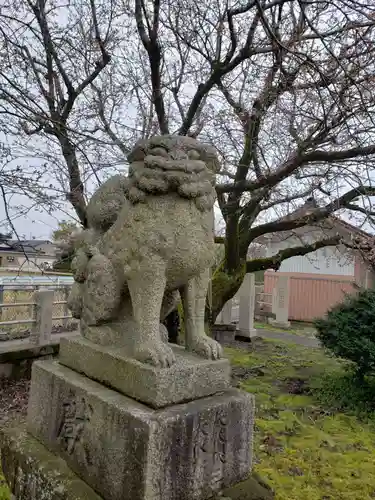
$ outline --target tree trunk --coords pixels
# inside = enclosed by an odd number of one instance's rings
[[[213,273],[212,280],[212,306],[211,311],[207,305],[206,307],[205,316],[206,323],[211,327],[215,322],[218,315],[227,301],[231,299],[238,291],[243,281],[246,271],[246,265],[244,261],[236,270],[230,272],[225,270],[223,264],[219,266],[217,270]]]
[[[225,261],[224,266],[227,271],[231,273],[235,273],[238,268],[240,264],[239,244],[238,231],[238,217],[232,214],[228,219],[226,223],[225,248]]]
[[[72,204],[81,223],[84,228],[87,228],[86,203],[84,195],[84,187],[81,178],[78,161],[76,154],[76,150],[74,145],[63,131],[62,133],[56,134],[60,143],[63,155],[67,165],[69,174],[69,183],[70,191],[67,196],[68,199]]]

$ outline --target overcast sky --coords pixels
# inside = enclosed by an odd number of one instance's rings
[[[73,212],[70,213],[68,205],[67,207],[67,212],[56,211],[51,215],[43,210],[30,209],[27,215],[15,216],[15,210],[10,210],[13,212],[12,217],[12,222],[17,233],[20,238],[29,239],[35,238],[38,239],[50,239],[53,231],[57,228],[59,220],[73,220]],[[0,207],[0,232],[11,231],[11,228],[7,221],[3,203]],[[20,199],[19,204],[22,205],[27,206],[27,201]]]
[[[51,215],[44,211],[30,210],[27,216],[12,217],[12,221],[19,238],[28,239],[51,239],[53,230],[58,227],[58,223],[64,220],[74,220],[74,212],[69,210],[69,207],[67,203],[66,211],[56,211]],[[6,222],[6,217],[4,207],[0,206],[0,232],[10,231],[11,229]],[[215,206],[215,223],[216,231],[221,233],[224,227],[223,220],[219,209]],[[21,201],[25,204],[25,200]]]

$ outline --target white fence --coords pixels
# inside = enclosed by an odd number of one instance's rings
[[[0,340],[7,340],[26,337],[29,336],[33,338],[40,337],[38,341],[42,342],[47,341],[51,334],[55,332],[71,331],[76,328],[76,320],[73,319],[67,306],[67,300],[70,289],[70,286],[43,285],[26,285],[22,286],[18,285],[6,285],[0,286]]]
[[[15,275],[17,276],[0,276],[0,287],[6,287],[4,288],[15,287],[21,287],[30,286],[34,287],[39,286],[56,287],[72,285],[74,281],[72,276],[41,275],[29,276]]]

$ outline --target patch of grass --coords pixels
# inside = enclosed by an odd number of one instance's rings
[[[312,324],[307,323],[295,322],[291,322],[291,327],[287,328],[277,327],[269,323],[263,322],[254,322],[254,329],[264,329],[270,331],[278,332],[283,331],[287,333],[299,336],[314,338],[315,329]]]
[[[311,390],[321,405],[333,412],[344,412],[349,415],[353,415],[365,421],[375,421],[375,376],[366,376],[363,381],[358,380],[354,370],[350,363],[344,363],[340,369],[324,373],[321,376],[311,380]]]
[[[304,497],[310,500],[361,500],[375,498],[375,425],[374,408],[366,408],[365,400],[375,401],[375,383],[368,379],[368,386],[359,391],[350,373],[347,363],[326,356],[322,349],[311,349],[289,343],[262,339],[255,342],[253,353],[232,349],[226,350],[233,364],[252,367],[262,366],[262,375],[250,377],[241,381],[240,388],[255,394],[256,402],[256,420],[254,454],[255,458],[255,472],[273,488],[276,500],[299,500]]]
[[[0,500],[9,500],[10,498],[10,492],[8,486],[6,485],[5,480],[2,474],[1,473],[1,468],[0,471]]]

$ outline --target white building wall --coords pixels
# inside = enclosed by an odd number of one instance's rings
[[[14,271],[21,270],[22,272],[47,270],[49,266],[52,269],[53,264],[56,259],[48,256],[44,257],[40,257],[36,258],[31,257],[27,261],[25,257],[19,257],[13,262],[6,263],[2,268]],[[45,263],[48,263],[48,266],[45,266]]]
[[[297,256],[283,261],[279,270],[280,272],[295,273],[318,274],[326,274],[340,276],[354,276],[355,270],[355,266],[354,255],[334,247],[326,247],[310,253],[304,256]],[[269,246],[268,251],[268,256],[276,254],[279,250],[287,248],[292,246],[301,245],[301,242],[290,242],[284,241]]]

